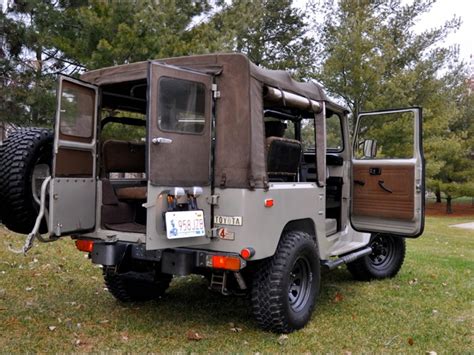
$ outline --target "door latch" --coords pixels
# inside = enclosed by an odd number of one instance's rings
[[[382,168],[374,167],[373,168],[369,168],[369,174],[372,175],[381,175],[382,170],[380,169]]]
[[[154,137],[156,138],[152,138],[151,142],[154,144],[170,144],[174,141],[172,139],[161,137]]]

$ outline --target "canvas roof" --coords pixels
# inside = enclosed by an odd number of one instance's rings
[[[271,86],[298,94],[314,100],[326,100],[326,97],[321,87],[317,84],[313,82],[301,82],[294,80],[288,72],[281,70],[271,70],[260,67],[252,63],[245,55],[237,53],[201,55],[159,59],[155,60],[156,62],[185,67],[211,74],[218,75],[222,72],[224,65],[236,57],[240,57],[248,62],[248,69],[252,77],[265,84]],[[90,71],[83,74],[80,79],[96,85],[108,85],[121,82],[128,81],[142,80],[147,78],[148,65],[149,61],[143,61],[134,63],[114,66]]]

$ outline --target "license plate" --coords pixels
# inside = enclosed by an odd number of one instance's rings
[[[206,232],[205,233],[204,216],[203,211],[186,211],[166,212],[165,217],[167,237],[169,239],[176,239],[183,238],[200,237],[205,236]]]

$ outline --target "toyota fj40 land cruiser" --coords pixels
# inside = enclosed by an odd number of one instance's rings
[[[265,329],[277,332],[290,332],[304,326],[310,318],[319,292],[321,267],[332,269],[344,263],[356,279],[393,277],[399,271],[405,256],[405,237],[416,237],[422,234],[424,219],[424,166],[421,135],[421,108],[411,108],[365,113],[358,117],[353,145],[349,141],[348,111],[328,99],[318,84],[297,82],[286,72],[261,69],[241,54],[218,54],[175,58],[123,65],[87,72],[78,80],[63,76],[59,78],[56,125],[54,137],[42,129],[19,130],[4,144],[2,161],[5,166],[0,182],[8,207],[4,220],[9,228],[23,233],[32,228],[23,251],[29,248],[34,238],[42,238],[38,232],[48,232],[50,241],[70,234],[80,250],[89,252],[93,263],[103,265],[105,282],[112,295],[123,302],[157,298],[166,290],[173,275],[202,274],[208,277],[210,288],[225,293],[249,293],[256,321]],[[26,198],[33,191],[34,201]]]

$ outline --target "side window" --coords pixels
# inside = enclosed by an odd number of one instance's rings
[[[406,159],[414,157],[414,135],[415,117],[413,112],[392,112],[394,113],[372,114],[363,115],[359,119],[359,124],[357,133],[356,144],[354,155],[356,159]]]
[[[314,119],[302,119],[301,122],[301,140],[303,147],[303,151],[314,151],[315,149],[315,132]]]
[[[328,115],[326,121],[326,141],[327,150],[331,152],[341,152],[343,149],[343,139],[342,130],[341,119],[339,115],[328,110]]]
[[[162,77],[159,81],[158,120],[159,128],[164,131],[169,131],[182,133],[197,134],[203,133],[205,125],[205,113],[206,97],[204,84],[180,79],[166,77]]]
[[[91,89],[81,86],[75,84],[64,80],[62,83],[60,120],[60,132],[65,135],[84,138],[92,138],[93,126],[95,107],[95,91]]]

